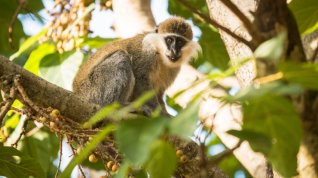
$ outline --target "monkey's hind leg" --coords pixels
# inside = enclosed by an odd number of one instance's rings
[[[131,65],[130,56],[126,52],[122,51],[117,51],[105,59],[100,64],[96,66],[90,74],[88,82],[86,84],[86,90],[88,98],[91,101],[104,106],[111,103],[116,101],[122,104],[128,103],[131,96],[134,88],[135,82],[135,78],[132,69]]]

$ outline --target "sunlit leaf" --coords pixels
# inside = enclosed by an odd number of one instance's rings
[[[140,166],[146,161],[148,157],[150,152],[150,148],[153,143],[157,138],[163,131],[166,125],[167,120],[161,118],[151,119],[138,119],[128,120],[123,122],[119,125],[115,135],[117,140],[119,149],[124,156],[125,160],[136,166]]]
[[[41,178],[45,177],[44,171],[41,168],[40,164],[34,159],[30,157],[25,155],[21,152],[12,147],[4,147],[0,145],[0,166],[1,164],[0,171],[0,175],[5,176],[11,178],[16,178],[27,177],[32,176],[36,178]]]
[[[302,34],[306,34],[310,33],[314,31],[318,28],[318,1],[316,0],[292,0],[290,4],[289,2],[289,7],[292,11],[296,19],[299,29]]]
[[[151,178],[170,178],[173,172],[176,167],[176,162],[177,164],[175,151],[171,145],[165,142],[160,140],[160,141],[155,142],[152,147],[150,158],[146,165],[146,169],[150,175]]]
[[[25,69],[37,75],[39,75],[39,69],[41,60],[46,56],[46,55],[51,54],[55,52],[55,45],[48,43],[44,43],[40,45],[37,48],[32,51],[29,57],[24,66]]]
[[[22,43],[18,51],[12,55],[10,56],[10,60],[15,60],[13,59],[17,58],[23,53],[34,45],[36,45],[38,43],[38,39],[43,35],[46,33],[47,29],[48,28],[44,28],[43,30],[36,35],[28,38],[28,39],[23,42],[25,43]]]
[[[190,136],[194,134],[193,133],[196,127],[196,123],[198,122],[198,116],[199,104],[200,104],[199,100],[198,100],[193,103],[189,104],[189,105],[186,109],[181,112],[173,119],[172,120],[169,125],[169,133],[176,135],[184,139],[190,139]]]
[[[126,162],[125,162],[120,166],[120,170],[119,168],[117,175],[116,173],[115,178],[126,178],[128,177],[129,169],[129,164]]]
[[[43,58],[42,59],[40,63],[40,76],[52,83],[69,90],[72,88],[72,82],[79,67],[84,57],[83,53],[81,52],[75,51],[77,52],[67,52],[62,54],[58,54],[56,53],[47,55]]]

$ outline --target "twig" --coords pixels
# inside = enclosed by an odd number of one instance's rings
[[[6,103],[7,102],[4,101],[0,102],[0,110],[1,108],[1,107],[5,105]]]
[[[8,32],[9,38],[8,37],[9,44],[12,50],[14,48],[13,43],[13,28],[18,15],[21,10],[26,2],[26,0],[19,0],[18,3],[18,5],[14,13],[13,17],[12,17],[8,28]]]
[[[16,140],[11,146],[13,147],[17,147],[18,142],[19,142],[22,137],[22,135],[24,135],[26,130],[25,127],[26,129],[29,119],[29,117],[27,117],[24,122],[23,124],[21,133],[20,133],[18,138]]]
[[[1,110],[0,115],[0,122],[2,126],[3,117],[4,118],[7,112],[8,112],[16,97],[16,89],[15,87],[11,87],[10,89],[10,93],[9,98],[7,98],[6,102],[5,100],[5,105],[3,106],[3,110]]]
[[[213,123],[210,128],[209,126],[209,129],[207,134],[206,134],[204,138],[200,144],[200,165],[202,168],[200,172],[200,177],[207,177],[209,169],[209,167],[207,163],[206,148],[205,144],[208,137],[212,132],[213,127]]]
[[[202,13],[197,9],[191,5],[185,0],[177,0],[191,11],[196,14],[204,20],[204,21],[225,32],[237,40],[243,43],[250,48],[250,49],[255,50],[257,46],[255,45],[250,41],[248,41],[242,37],[236,34],[227,28],[220,24],[214,20],[212,19],[208,16]]]
[[[255,27],[250,21],[236,5],[230,0],[219,0],[230,9],[241,21],[246,29],[252,37],[254,41],[255,39],[258,44],[260,44],[262,42],[262,38]]]
[[[226,157],[230,156],[233,152],[235,150],[241,146],[242,142],[243,141],[239,141],[237,144],[237,145],[230,149],[226,150],[221,153],[217,155],[213,158],[209,160],[209,166],[210,164],[214,165],[218,163],[224,159]]]
[[[17,89],[18,89],[19,93],[21,96],[24,102],[24,104],[28,105],[31,108],[37,112],[41,114],[41,115],[46,117],[49,118],[50,116],[46,113],[39,107],[35,104],[32,101],[28,96],[20,82],[21,78],[21,76],[20,75],[16,75],[14,78],[14,84]]]
[[[59,161],[57,169],[55,174],[55,178],[58,178],[58,176],[61,164],[62,158],[62,147],[63,141],[62,143],[63,139],[62,135],[59,135],[59,153],[60,153],[59,157]]]
[[[311,62],[315,62],[315,60],[318,54],[318,43],[317,41],[317,46],[311,58],[310,59]]]
[[[72,152],[75,157],[76,153],[74,150],[75,150],[72,145],[71,142],[70,138],[68,137],[67,136],[67,140],[69,144],[69,145],[71,148]],[[78,165],[78,167],[83,177],[83,178],[87,178],[86,177],[83,170],[81,165]]]

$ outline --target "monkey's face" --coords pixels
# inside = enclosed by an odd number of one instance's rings
[[[174,67],[178,67],[182,64],[186,63],[192,58],[196,58],[199,52],[201,52],[201,48],[199,44],[196,42],[189,40],[185,39],[184,37],[177,34],[169,33],[162,34],[154,33],[148,33],[143,40],[143,51],[153,51],[160,55],[160,59],[166,66],[174,68]]]
[[[165,43],[167,48],[165,54],[168,59],[172,62],[174,63],[178,61],[181,57],[182,53],[182,49],[186,44],[188,40],[184,39],[183,37],[172,35],[168,36],[167,35],[164,39]]]

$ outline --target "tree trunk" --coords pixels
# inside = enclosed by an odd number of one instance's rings
[[[259,31],[270,34],[275,35],[276,33],[275,25],[279,24],[285,27],[288,31],[288,36],[289,44],[286,55],[287,56],[298,54],[297,56],[291,56],[294,58],[304,62],[306,58],[301,46],[300,36],[295,22],[290,12],[283,9],[284,8],[285,1],[276,1],[266,0],[262,1],[254,0],[247,0],[243,1],[235,0],[230,0],[252,21],[254,21],[257,26]],[[317,177],[318,170],[317,165],[318,155],[316,150],[318,150],[318,138],[316,129],[309,130],[304,129],[303,141],[298,156],[298,167],[299,177]],[[242,26],[242,22],[226,7],[218,0],[207,0],[208,5],[211,17],[221,24],[247,39],[251,39],[251,36],[247,33],[246,29]],[[266,161],[260,154],[254,153],[250,148],[246,148],[243,150],[237,149],[234,153],[239,160],[249,171],[253,177],[264,177],[265,173],[265,169],[257,169],[261,167],[266,167]],[[222,37],[233,64],[237,63],[242,58],[251,56],[252,52],[248,47],[234,39],[222,31],[220,31]],[[250,85],[256,75],[255,65],[251,62],[238,69],[236,75],[242,87]],[[230,142],[223,134],[218,134],[221,139],[226,145],[231,147]],[[227,125],[225,130],[233,128],[238,124],[232,122]],[[312,47],[304,42],[307,52],[312,53],[312,50],[308,49],[308,47]],[[298,53],[291,53],[295,46],[299,49]],[[253,19],[252,12],[252,11],[256,19]],[[259,160],[254,163],[253,160]],[[301,119],[306,120],[306,117]]]

